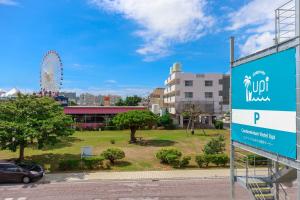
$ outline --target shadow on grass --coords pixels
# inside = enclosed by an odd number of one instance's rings
[[[172,146],[177,142],[170,140],[157,139],[154,139],[150,140],[145,140],[137,144],[141,144],[139,145],[144,146],[161,147]]]
[[[116,161],[114,165],[112,166],[122,167],[126,167],[132,165],[132,163],[127,161]]]
[[[58,149],[72,146],[75,142],[79,142],[83,140],[80,139],[75,137],[70,136],[72,137],[69,137],[61,138],[56,144],[52,145],[47,145],[40,150],[44,151]]]

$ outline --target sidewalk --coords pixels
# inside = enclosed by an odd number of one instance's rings
[[[76,173],[65,173],[47,174],[43,179],[44,182],[72,182],[76,181],[99,180],[132,180],[155,179],[173,179],[196,178],[220,178],[229,177],[229,169],[213,169],[211,170],[182,170],[160,171],[148,171],[126,172],[108,172]]]

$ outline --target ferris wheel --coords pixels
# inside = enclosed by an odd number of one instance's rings
[[[51,50],[46,53],[44,57],[41,65],[40,78],[40,83],[41,91],[42,95],[47,95],[51,96],[53,95],[57,95],[60,89],[61,89],[63,78],[63,68],[60,56],[59,55],[56,51]]]

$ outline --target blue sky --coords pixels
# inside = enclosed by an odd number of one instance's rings
[[[286,0],[188,0],[72,0],[0,0],[0,88],[5,89],[16,87],[26,91],[39,91],[39,73],[43,55],[49,50],[56,50],[61,56],[64,68],[64,75],[63,90],[82,92],[87,91],[92,93],[130,95],[135,94],[144,95],[155,87],[161,87],[168,74],[170,66],[176,61],[182,62],[184,72],[209,73],[228,73],[229,47],[228,42],[230,35],[235,35],[237,39],[237,53],[240,57],[271,45],[273,37],[273,10]]]

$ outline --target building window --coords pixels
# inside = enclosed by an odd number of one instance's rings
[[[223,96],[223,91],[219,91],[219,96]]]
[[[185,86],[193,86],[193,81],[191,80],[185,80]]]
[[[193,92],[185,92],[185,98],[193,98]]]
[[[211,80],[205,80],[205,86],[213,86],[213,81]]]
[[[205,98],[213,98],[213,93],[211,92],[205,92]]]

